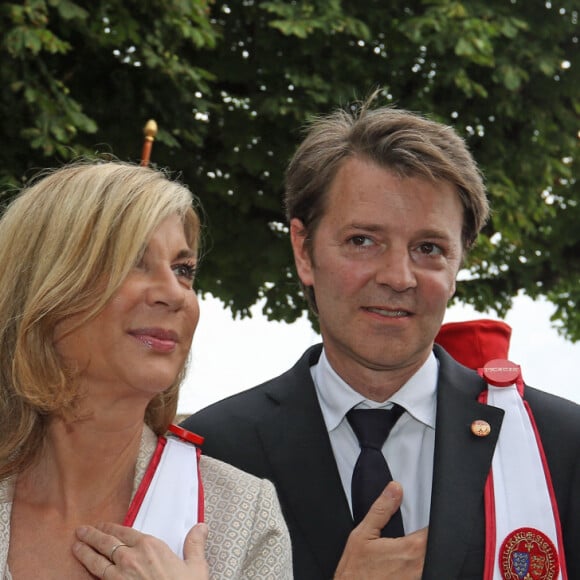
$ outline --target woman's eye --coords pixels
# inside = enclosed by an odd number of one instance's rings
[[[185,279],[192,284],[195,278],[197,269],[196,265],[187,263],[181,263],[173,266],[172,268],[176,275],[181,278]]]
[[[136,259],[134,264],[134,268],[140,269],[144,269],[145,267],[145,254],[143,250],[142,252],[140,252]]]

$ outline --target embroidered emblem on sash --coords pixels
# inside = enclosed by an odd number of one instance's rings
[[[557,551],[550,538],[537,529],[525,527],[514,530],[504,539],[499,552],[499,564],[501,575],[504,580],[554,580],[558,577],[559,565]]]

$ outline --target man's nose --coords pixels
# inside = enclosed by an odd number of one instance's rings
[[[407,251],[398,250],[395,248],[387,248],[377,259],[377,267],[375,279],[378,284],[388,286],[397,292],[403,292],[416,286],[416,279],[413,262],[411,257]]]

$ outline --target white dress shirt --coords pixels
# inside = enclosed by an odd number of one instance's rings
[[[345,493],[352,511],[351,498],[351,478],[360,450],[358,440],[346,418],[346,413],[354,407],[363,408],[389,408],[396,402],[406,411],[396,423],[382,449],[394,479],[402,484],[403,490],[402,516],[405,534],[428,526],[432,483],[436,406],[436,392],[438,373],[438,361],[432,352],[422,367],[389,399],[381,403],[368,400],[343,381],[330,365],[323,349],[318,363],[310,369]]]

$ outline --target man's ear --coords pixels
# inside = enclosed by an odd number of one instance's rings
[[[290,222],[290,238],[292,246],[297,273],[304,286],[314,286],[312,261],[306,240],[307,240],[307,231],[301,220],[294,218]]]
[[[456,280],[455,278],[450,289],[449,298],[448,296],[448,301],[452,299],[456,292]]]

